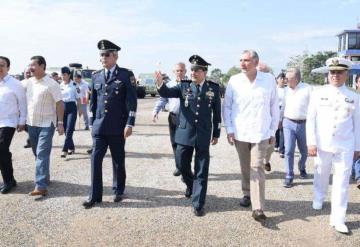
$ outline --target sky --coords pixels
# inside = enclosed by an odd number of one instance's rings
[[[132,69],[136,75],[160,70],[171,75],[173,66],[177,62],[182,61],[189,65],[188,58],[196,53],[213,65],[209,69],[219,68],[226,73],[232,66],[239,66],[239,59],[243,50],[252,49],[257,50],[261,61],[269,65],[277,73],[284,68],[290,57],[302,54],[305,50],[309,53],[337,49],[337,40],[336,35],[345,29],[355,29],[360,19],[360,0],[274,0],[270,1],[248,0],[224,0],[220,1],[190,0],[175,1],[171,0],[120,0],[116,1],[74,0],[53,1],[47,0],[0,0],[0,55],[9,57],[11,61],[10,74],[21,73],[33,55],[44,55],[49,68],[65,66],[72,62],[79,62],[90,68],[97,69],[101,68],[97,46],[99,40],[108,39],[121,47],[118,63],[120,67]]]

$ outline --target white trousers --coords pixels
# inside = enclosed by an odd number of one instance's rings
[[[330,224],[342,224],[345,222],[345,218],[348,202],[348,195],[349,181],[351,173],[354,151],[339,152],[339,153],[326,152],[318,149],[318,153],[315,159],[314,174],[314,201],[321,203],[323,202],[325,198],[327,193],[332,165],[334,166],[332,189],[331,202],[331,207]]]

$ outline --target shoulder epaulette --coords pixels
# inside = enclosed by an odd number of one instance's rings
[[[210,80],[205,81],[212,85],[219,87],[219,83],[214,82]]]
[[[126,68],[120,67],[118,67],[119,70],[123,70],[127,71],[132,72],[132,70]]]

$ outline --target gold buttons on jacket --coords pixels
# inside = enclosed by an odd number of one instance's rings
[[[199,122],[197,121],[199,120],[195,119],[195,123]]]

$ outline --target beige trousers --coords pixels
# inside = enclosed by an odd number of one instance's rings
[[[264,164],[269,163],[270,163],[271,156],[274,151],[275,143],[276,142],[272,142],[272,144],[269,144],[267,149],[266,152],[265,158],[264,160]]]
[[[263,165],[264,160],[268,150],[270,144],[268,138],[258,143],[253,143],[243,142],[235,140],[235,146],[239,157],[242,176],[242,189],[244,196],[250,196],[252,204],[252,209],[255,210],[259,209],[264,211],[265,195],[265,173]]]

